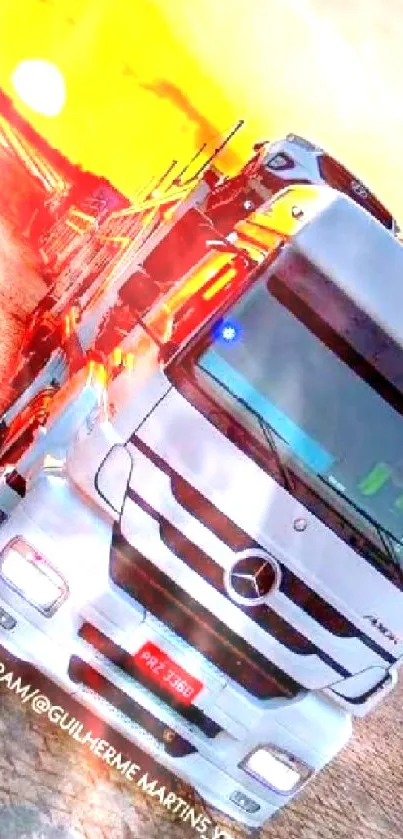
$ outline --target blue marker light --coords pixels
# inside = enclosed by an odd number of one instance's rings
[[[229,342],[234,340],[236,337],[236,331],[234,327],[235,326],[227,325],[223,327],[222,332],[222,336],[224,340]]]
[[[239,324],[235,321],[224,319],[217,323],[213,331],[213,333],[215,340],[226,343],[232,343],[239,340],[241,331]]]

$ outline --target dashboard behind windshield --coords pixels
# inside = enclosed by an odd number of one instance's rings
[[[348,363],[348,347],[342,359],[325,335],[331,319],[332,300],[323,318],[320,338],[298,315],[298,305],[293,310],[272,291],[282,286],[282,271],[288,267],[285,263],[265,272],[264,276],[226,313],[208,346],[198,358],[196,368],[202,385],[216,401],[225,398],[228,407],[247,422],[249,413],[263,419],[274,431],[289,467],[302,471],[306,479],[317,488],[323,480],[338,492],[338,505],[343,494],[398,540],[403,538],[403,418],[401,413]],[[343,513],[362,530],[362,522],[348,501],[342,501]],[[316,279],[312,269],[312,283]]]

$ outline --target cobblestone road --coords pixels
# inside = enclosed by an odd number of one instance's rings
[[[191,828],[112,769],[45,718],[38,717],[3,686],[0,690],[0,808],[0,839],[133,839],[139,837],[182,839],[197,835]],[[403,837],[401,815],[403,808],[403,689],[399,690],[367,720],[357,723],[351,744],[296,802],[278,815],[261,833],[261,839],[393,839]],[[245,839],[247,832],[210,810],[192,792],[109,729],[103,727],[102,736],[117,749],[149,771],[150,776],[185,799],[198,812],[205,812],[219,826],[235,838]],[[75,702],[39,679],[35,682],[55,702],[60,704],[84,723],[86,728],[96,732],[96,721]]]
[[[137,836],[152,839],[184,839],[197,833],[127,781],[50,722],[38,717],[2,685],[0,691],[0,839],[132,839]],[[263,839],[400,839],[403,833],[401,818],[403,808],[403,688],[399,690],[367,720],[357,723],[352,743],[328,770],[324,772],[297,802],[279,815],[262,833]],[[36,274],[32,256],[14,240],[9,230],[3,226],[0,230],[0,380],[5,388],[12,361],[23,333],[25,318],[46,288]],[[184,789],[170,776],[166,782],[200,812],[203,806],[188,789]],[[53,688],[53,698],[81,720],[85,719],[83,710]],[[218,822],[230,835],[242,837],[247,834],[224,819]],[[166,777],[158,767],[154,767],[154,776],[164,783]],[[107,737],[113,745],[117,737],[111,731]],[[44,692],[52,696],[52,687],[45,685]]]

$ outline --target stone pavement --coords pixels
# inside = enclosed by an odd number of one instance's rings
[[[45,718],[37,716],[2,685],[0,689],[0,808],[0,839],[133,839],[138,836],[153,839],[188,839],[198,833],[107,765]],[[399,689],[368,720],[358,722],[352,743],[327,770],[323,772],[294,804],[283,811],[261,832],[261,839],[399,839],[403,836],[401,817],[403,808],[403,690]],[[189,788],[151,762],[150,774],[186,800],[198,812],[205,812],[233,838],[243,839],[248,832],[206,807]],[[84,709],[53,687],[40,688],[94,731],[96,723]],[[108,729],[102,733],[107,740],[124,754],[144,765],[144,757]]]
[[[44,717],[38,717],[2,684],[0,690],[0,809],[0,839],[131,839],[139,837],[183,839],[197,835],[188,825],[123,777],[116,769],[112,769]],[[192,791],[160,767],[126,743],[113,732],[103,726],[102,735],[124,755],[136,760],[149,771],[149,776],[184,798],[198,812],[207,812],[202,802]],[[97,722],[74,701],[41,680],[41,690],[85,723],[86,728],[95,731]]]

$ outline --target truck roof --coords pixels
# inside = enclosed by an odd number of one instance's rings
[[[314,218],[297,232],[292,241],[292,247],[310,260],[365,311],[384,331],[403,347],[403,245],[371,215],[346,196],[325,186],[328,199]]]

